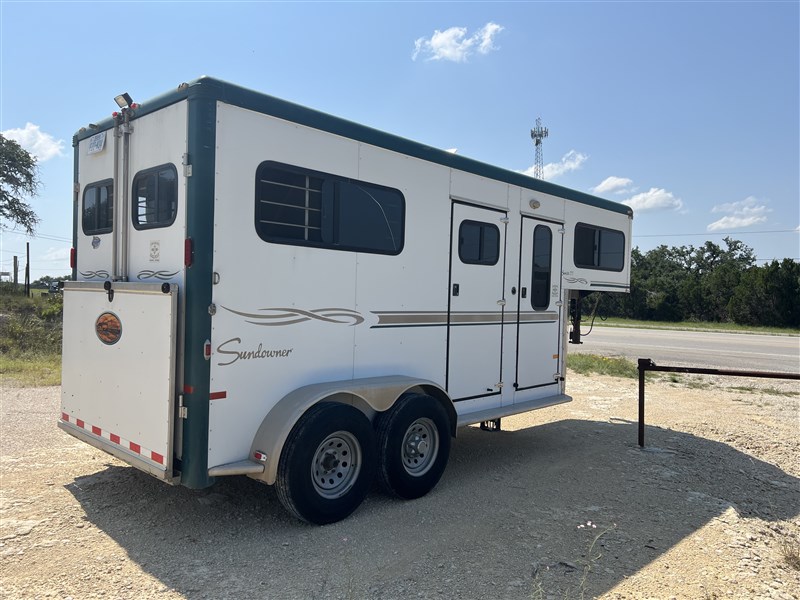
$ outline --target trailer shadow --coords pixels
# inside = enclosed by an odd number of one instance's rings
[[[461,430],[454,444],[448,469],[438,487],[430,495],[412,502],[393,501],[375,491],[350,519],[321,528],[296,522],[283,511],[273,489],[245,478],[222,479],[210,490],[194,491],[165,485],[132,468],[108,465],[104,470],[75,480],[68,488],[86,512],[88,520],[116,541],[143,570],[186,598],[397,598],[401,597],[530,598],[540,592],[560,598],[596,597],[632,575],[714,519],[733,520],[755,517],[768,521],[795,520],[800,512],[795,494],[800,480],[776,467],[719,442],[657,427],[647,428],[648,451],[635,446],[636,425],[632,423],[564,420],[512,432],[487,433],[472,427]]]

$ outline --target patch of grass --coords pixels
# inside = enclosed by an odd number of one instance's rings
[[[781,553],[786,564],[794,570],[800,571],[800,543],[797,539],[793,539],[788,537],[788,536],[781,540],[781,546],[780,544]]]
[[[781,390],[774,388],[763,388],[748,386],[732,386],[726,389],[746,393],[754,393],[781,396],[791,397],[800,395],[798,392]]]
[[[638,369],[636,364],[628,359],[620,358],[612,358],[590,354],[578,353],[567,355],[567,367],[576,372],[582,374],[589,374],[593,373],[628,378],[638,378]]]
[[[0,357],[0,386],[35,387],[56,386],[61,384],[61,357],[59,353],[49,355],[30,355],[23,357],[10,358],[6,356]]]
[[[794,328],[764,327],[748,326],[731,323],[693,322],[677,322],[643,321],[610,317],[606,321],[596,320],[595,325],[600,326],[631,327],[649,329],[698,330],[717,331],[725,331],[746,333],[800,335],[800,329]]]
[[[709,389],[711,386],[711,384],[705,381],[694,379],[696,380],[690,380],[687,384],[688,387],[692,389]]]
[[[63,301],[61,295],[36,295],[32,298],[26,297],[9,286],[3,285],[0,289],[0,378],[5,382],[26,386],[47,386],[60,384],[61,376],[61,357]]]

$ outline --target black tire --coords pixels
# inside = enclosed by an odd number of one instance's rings
[[[278,466],[276,486],[279,499],[286,509],[301,520],[321,525],[338,521],[347,517],[359,506],[371,488],[377,463],[375,437],[370,421],[357,409],[349,405],[323,402],[310,408],[293,428],[284,446]]]
[[[378,473],[380,485],[386,492],[404,499],[420,498],[434,488],[442,476],[448,460],[451,442],[449,420],[444,408],[436,399],[424,394],[407,394],[399,399],[391,409],[378,415],[376,424],[380,462]]]

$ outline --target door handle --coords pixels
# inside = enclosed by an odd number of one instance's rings
[[[459,296],[460,288],[459,284],[455,283],[452,287],[452,295],[455,296]]]
[[[522,287],[520,291],[521,298],[526,298],[527,296],[527,289],[526,287]]]

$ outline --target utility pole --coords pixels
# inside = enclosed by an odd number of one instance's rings
[[[28,298],[31,296],[30,287],[30,242],[26,242],[26,256],[25,279],[25,294]]]

